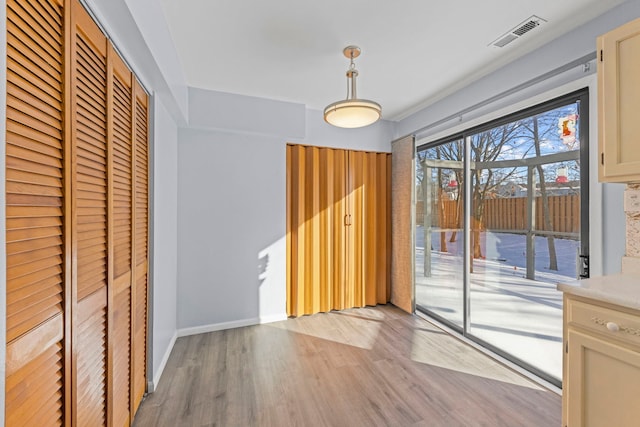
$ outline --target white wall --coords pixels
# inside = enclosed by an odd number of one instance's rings
[[[397,137],[412,133],[450,117],[455,118],[419,133],[427,140],[443,136],[511,111],[523,108],[529,99],[536,98],[538,103],[544,101],[540,94],[548,93],[547,99],[584,87],[590,86],[590,151],[591,155],[590,170],[590,227],[592,275],[619,273],[621,258],[624,253],[625,229],[621,186],[614,184],[601,184],[597,182],[597,111],[595,107],[597,99],[597,89],[594,78],[595,62],[591,62],[589,71],[578,67],[524,89],[503,99],[461,115],[457,113],[538,77],[574,60],[595,52],[597,36],[640,16],[640,0],[629,0],[590,22],[556,39],[537,50],[513,62],[455,93],[397,123]]]
[[[306,109],[303,105],[190,88],[190,126],[179,130],[178,162],[178,335],[184,335],[286,318],[286,142],[374,151],[389,151],[393,124],[384,121],[363,129],[336,129],[324,123],[321,112]],[[221,114],[229,119],[220,119]]]
[[[178,128],[175,121],[158,97],[154,97],[153,131],[152,160],[152,185],[151,258],[150,270],[152,287],[150,296],[151,334],[151,375],[149,375],[150,391],[154,390],[167,361],[177,335],[177,239]]]

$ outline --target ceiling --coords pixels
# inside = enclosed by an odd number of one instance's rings
[[[242,0],[160,0],[189,86],[226,92],[306,104],[308,108],[322,110],[327,104],[346,98],[346,71],[349,63],[342,53],[344,47],[353,43],[361,47],[362,55],[355,60],[358,71],[358,97],[381,103],[385,120],[398,120],[434,102],[616,6],[624,0],[448,0],[444,1],[410,0],[383,1],[361,0],[325,0],[321,1],[287,0],[254,1]],[[490,44],[495,40],[533,15],[548,21],[501,49]]]

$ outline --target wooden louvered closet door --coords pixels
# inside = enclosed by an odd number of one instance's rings
[[[148,140],[148,97],[138,82],[134,80],[134,98],[135,106],[133,127],[134,135],[133,141],[135,146],[133,157],[133,246],[132,267],[134,274],[134,281],[132,295],[132,341],[135,345],[133,349],[132,360],[132,408],[137,409],[143,397],[146,387],[146,365],[147,309],[148,299],[147,295],[148,275],[148,224],[149,216],[148,193],[149,189],[148,180],[148,161],[149,157]]]
[[[388,302],[390,295],[389,269],[390,265],[390,159],[389,153],[375,153],[294,145],[287,145],[287,311],[290,317]]]
[[[65,281],[65,257],[67,252],[64,223],[65,192],[63,162],[63,113],[64,91],[63,38],[64,16],[61,2],[40,0],[7,0],[7,100],[6,175],[7,332],[5,420],[7,426],[46,425],[60,425],[63,421],[65,395],[70,379],[62,367],[69,364],[69,350],[65,336],[65,320],[68,285]]]
[[[130,391],[132,338],[131,331],[132,270],[133,198],[132,194],[133,176],[132,140],[133,132],[133,75],[111,47],[109,51],[110,101],[112,114],[110,119],[111,141],[109,145],[110,194],[109,227],[110,254],[109,277],[114,278],[110,282],[109,303],[112,313],[110,329],[112,356],[110,365],[113,373],[113,381],[111,390],[114,425],[119,426],[129,425],[131,418],[131,389]]]
[[[74,358],[73,367],[74,384],[72,401],[74,405],[74,424],[96,426],[105,425],[107,417],[107,189],[107,39],[78,2],[74,2],[72,11],[71,54],[71,64],[72,98],[71,102],[72,178],[73,203],[72,208],[72,240],[73,244],[72,271],[72,305],[73,321],[72,326]]]
[[[104,425],[129,426],[146,388],[148,204],[148,96],[78,0],[7,0],[7,155],[6,159],[7,241],[7,344],[5,417],[7,425]]]

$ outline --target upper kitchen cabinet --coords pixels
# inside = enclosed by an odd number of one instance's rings
[[[640,182],[640,19],[636,19],[599,37],[597,41],[598,67],[599,165],[599,180],[606,182]]]

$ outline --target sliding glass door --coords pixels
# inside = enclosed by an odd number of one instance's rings
[[[417,200],[415,250],[416,262],[416,301],[428,310],[459,328],[463,327],[463,292],[464,236],[463,229],[464,207],[464,193],[459,190],[463,188],[464,170],[463,162],[464,144],[463,139],[458,139],[420,151],[417,157]]]
[[[421,146],[417,154],[416,270],[416,303],[419,308],[496,352],[511,359],[548,380],[560,385],[562,372],[562,296],[555,286],[558,282],[588,276],[588,223],[587,128],[587,94],[584,90],[451,137]]]

